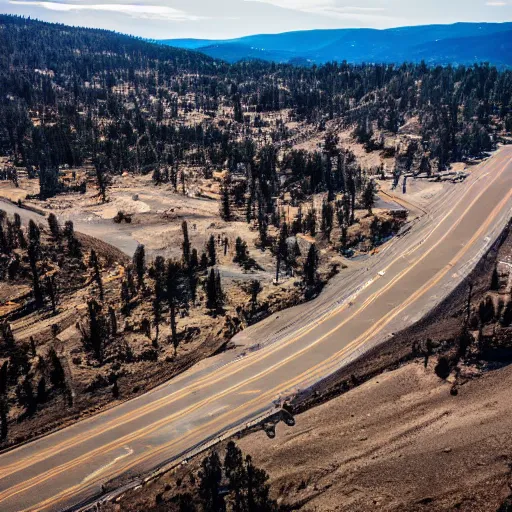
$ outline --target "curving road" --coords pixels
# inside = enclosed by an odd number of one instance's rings
[[[457,286],[492,244],[509,220],[512,206],[512,148],[503,148],[484,164],[474,169],[466,183],[452,188],[432,204],[428,212],[417,219],[412,231],[388,244],[377,258],[371,258],[340,275],[317,300],[282,313],[242,333],[234,339],[239,348],[203,362],[175,379],[149,393],[75,425],[0,455],[0,510],[7,512],[27,510],[64,510],[99,494],[103,485],[114,486],[120,482],[150,470],[175,457],[208,438],[271,409],[274,401],[312,384],[363,353],[370,347],[417,320],[438,303]]]

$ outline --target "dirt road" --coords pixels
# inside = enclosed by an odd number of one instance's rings
[[[2,511],[39,510],[63,510],[98,495],[105,483],[121,476],[127,478],[148,471],[235,424],[243,424],[251,418],[272,408],[274,402],[327,376],[335,369],[361,355],[370,347],[417,320],[438,303],[462,280],[492,244],[509,220],[512,204],[512,148],[504,148],[486,163],[475,169],[465,183],[449,190],[435,202],[409,233],[397,239],[384,249],[379,258],[371,258],[336,278],[317,300],[272,317],[235,338],[240,348],[203,362],[177,378],[149,393],[89,419],[0,456],[0,507]],[[246,350],[256,344],[260,350]]]

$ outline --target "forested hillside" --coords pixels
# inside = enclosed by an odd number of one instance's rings
[[[511,129],[512,73],[484,65],[465,67],[429,67],[425,65],[350,65],[343,63],[307,68],[252,62],[229,65],[214,61],[197,53],[163,47],[111,32],[74,28],[4,16],[0,18],[2,31],[0,87],[3,92],[0,105],[0,151],[32,174],[39,168],[44,194],[51,195],[57,191],[54,177],[59,165],[77,166],[92,160],[100,174],[116,174],[126,170],[137,173],[155,171],[157,176],[170,175],[168,169],[183,161],[221,169],[227,164],[232,171],[241,163],[253,173],[252,185],[257,181],[266,201],[278,192],[278,170],[277,154],[268,143],[285,147],[288,140],[297,136],[284,121],[299,121],[321,131],[331,119],[341,126],[355,128],[356,138],[372,149],[382,149],[381,132],[396,133],[412,119],[419,120],[418,136],[408,149],[409,160],[423,161],[423,168],[444,169],[450,162],[478,155],[493,148],[500,132]],[[340,171],[343,165],[334,168],[321,156],[307,164],[293,164],[288,170],[295,181],[303,182],[305,192],[344,187]],[[261,117],[247,114],[279,112],[281,120],[263,137],[259,136],[263,123]],[[197,113],[185,122],[184,116]]]

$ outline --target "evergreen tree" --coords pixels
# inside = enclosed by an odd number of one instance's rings
[[[75,235],[73,221],[66,221],[63,234],[67,241],[68,248],[68,252],[71,257],[80,258],[82,257],[81,244],[77,239]]]
[[[234,100],[233,98],[234,108],[234,120],[239,123],[243,123],[243,115],[242,108],[239,95],[235,95]]]
[[[191,249],[191,245],[189,240],[188,227],[187,222],[183,220],[182,225],[183,241],[182,245],[183,257],[183,262],[186,268],[190,268],[190,261],[191,255],[190,253]]]
[[[497,266],[495,266],[493,270],[490,289],[494,291],[498,291],[499,289],[499,277],[497,269]]]
[[[51,347],[48,354],[49,363],[50,371],[50,381],[53,386],[58,389],[63,389],[66,385],[66,381],[64,369],[60,360],[56,352],[54,347]]]
[[[248,253],[247,244],[245,241],[243,241],[241,237],[237,237],[235,241],[235,255],[233,259],[233,262],[237,263],[242,264],[246,261],[248,257]]]
[[[333,227],[333,222],[334,210],[331,202],[324,201],[322,205],[322,211],[321,230],[325,237],[330,241],[331,234]]]
[[[138,283],[138,287],[141,288],[144,286],[144,277],[146,269],[145,256],[145,249],[143,244],[139,244],[134,254],[133,259],[133,266],[135,270],[137,277]]]
[[[212,268],[209,273],[207,279],[206,284],[207,306],[212,312],[218,312],[221,310],[223,302],[223,297],[221,285],[220,273]]]
[[[363,202],[364,206],[368,211],[368,213],[371,217],[372,213],[372,209],[375,203],[375,183],[373,180],[369,180],[364,190],[363,195]]]
[[[40,283],[39,272],[37,266],[40,256],[41,249],[40,238],[40,231],[39,229],[32,219],[29,222],[29,236],[28,255],[32,276],[33,291],[36,307],[40,308],[43,304],[43,295]]]
[[[288,236],[288,228],[286,222],[284,222],[281,227],[278,241],[277,246],[275,251],[276,253],[276,284],[279,280],[279,273],[282,260],[286,263],[288,259],[288,246],[287,242]]]
[[[0,439],[4,441],[7,439],[8,433],[8,400],[3,396],[0,400]]]
[[[252,462],[252,458],[247,454],[245,463],[247,479],[247,512],[277,512],[277,503],[270,498],[270,487],[268,483],[269,477],[267,473],[263,470],[255,467]]]
[[[199,494],[204,510],[210,512],[224,512],[226,508],[224,499],[220,492],[221,488],[222,474],[222,466],[218,453],[214,452],[202,461],[201,468],[199,475],[200,480],[199,485]]]
[[[315,244],[311,244],[307,257],[304,263],[303,274],[303,278],[304,282],[307,287],[314,287],[318,280],[317,271],[319,258],[317,249]]]
[[[180,288],[180,283],[182,276],[182,270],[178,262],[172,260],[167,261],[166,280],[167,300],[169,308],[171,331],[171,341],[174,347],[176,355],[179,342],[177,334],[177,326],[176,321],[177,309],[182,298],[182,291]]]
[[[158,343],[159,333],[159,329],[162,318],[163,300],[164,300],[165,292],[164,283],[166,279],[165,272],[165,262],[163,256],[156,256],[154,264],[154,288],[153,311],[155,330],[155,342]]]
[[[221,188],[221,212],[220,210],[221,218],[225,221],[231,221],[231,208],[229,191],[229,187],[225,182]]]
[[[107,191],[111,181],[102,158],[95,158],[94,163],[97,185],[98,189],[98,193],[103,203],[107,202]]]
[[[256,310],[258,298],[259,293],[262,291],[262,287],[260,282],[257,280],[252,280],[249,286],[249,292],[251,296],[251,314],[254,315]]]
[[[314,207],[313,207],[308,210],[308,211],[305,218],[304,225],[304,229],[313,237],[317,236],[316,235],[317,220],[316,211]]]
[[[88,324],[87,329],[80,324],[80,329],[82,337],[82,341],[86,350],[91,351],[99,363],[102,364],[103,360],[105,347],[110,338],[111,333],[110,328],[110,321],[109,317],[104,315],[102,310],[102,306],[93,299],[87,300],[88,316]]]
[[[259,242],[260,246],[263,248],[267,247],[268,243],[268,220],[266,215],[264,214],[263,209],[260,204],[258,212],[258,220]]]
[[[91,250],[89,261],[89,265],[93,270],[93,276],[96,283],[98,287],[99,293],[100,301],[104,301],[104,291],[99,262],[96,252],[92,248]]]
[[[60,226],[57,218],[54,213],[50,213],[48,217],[48,225],[51,233],[54,239],[54,240],[58,241],[60,238],[61,233],[60,232]]]
[[[244,512],[247,508],[247,502],[244,490],[247,488],[247,472],[245,468],[242,452],[233,441],[230,441],[227,446],[224,462],[224,470],[228,485],[229,490],[234,496],[232,506],[233,512]]]
[[[45,159],[41,162],[39,172],[40,194],[41,199],[47,199],[56,195],[59,190],[59,171],[57,166],[49,163]]]
[[[58,293],[58,288],[55,276],[54,274],[46,276],[45,282],[46,286],[45,285],[47,295],[50,299],[51,304],[53,313],[55,316],[57,313],[57,307],[59,298]]]
[[[38,383],[37,390],[37,403],[42,404],[46,402],[47,395],[46,386],[46,380],[44,376],[44,374],[40,379]]]
[[[190,264],[190,269],[193,270],[197,269],[199,266],[199,262],[197,249],[193,248],[191,253]]]
[[[215,238],[213,234],[209,237],[207,244],[208,262],[208,266],[215,266],[217,262],[216,253],[216,247]]]

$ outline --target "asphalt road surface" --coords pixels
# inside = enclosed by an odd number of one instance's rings
[[[201,363],[187,372],[151,392],[55,433],[0,455],[0,511],[5,512],[28,510],[64,510],[98,494],[102,487],[147,472],[208,438],[271,409],[275,401],[294,393],[331,374],[335,369],[361,355],[370,347],[417,320],[438,303],[463,279],[490,247],[510,218],[512,203],[512,148],[503,148],[484,164],[474,169],[466,183],[455,186],[418,219],[410,233],[393,241],[381,253],[338,277],[317,300],[271,318],[234,338],[241,347]],[[255,344],[259,350],[247,350]]]

